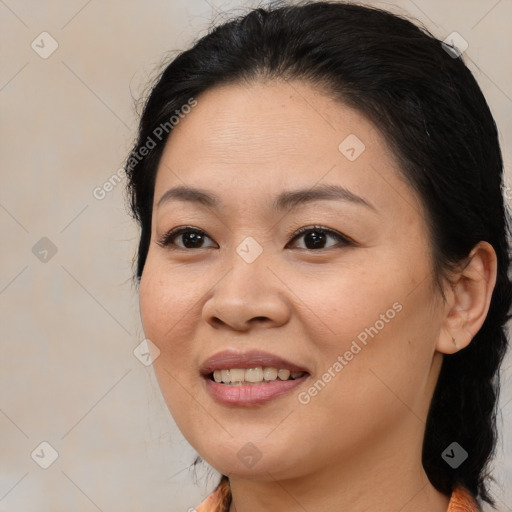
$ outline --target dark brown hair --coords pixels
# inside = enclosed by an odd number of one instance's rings
[[[161,138],[155,137],[155,130],[165,124],[193,98],[218,85],[259,79],[300,79],[323,91],[327,90],[341,102],[357,109],[378,127],[401,163],[400,170],[422,199],[430,226],[434,276],[439,283],[446,271],[463,262],[477,242],[484,240],[492,245],[497,254],[498,276],[485,322],[468,347],[445,358],[428,415],[423,450],[423,465],[433,485],[448,496],[456,484],[462,484],[476,496],[492,503],[486,485],[487,465],[496,445],[496,411],[499,386],[498,372],[507,344],[503,326],[510,316],[511,284],[508,275],[510,257],[507,239],[510,223],[502,195],[503,165],[495,122],[477,82],[461,58],[426,30],[404,18],[380,9],[339,2],[308,2],[302,5],[258,8],[220,25],[172,60],[152,89],[141,116],[138,137],[127,164],[128,190],[132,211],[141,228],[136,277],[141,278],[150,240],[152,207],[156,170],[171,128]],[[468,452],[468,459],[454,469],[440,455],[454,441]],[[141,159],[141,151],[151,137],[155,145]]]

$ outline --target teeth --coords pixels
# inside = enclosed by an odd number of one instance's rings
[[[277,379],[278,374],[278,370],[275,368],[270,367],[266,367],[263,371],[263,377],[265,381],[273,381]]]
[[[246,369],[245,372],[245,381],[254,383],[257,382],[262,382],[264,377],[263,376],[263,371],[261,367],[255,367],[257,368]]]
[[[246,378],[246,370],[242,369],[230,369],[229,372],[229,377],[230,377],[229,381],[224,380],[224,382],[232,382],[230,383],[242,382],[247,379]]]
[[[288,379],[290,376],[290,371],[285,369],[280,369],[278,372],[278,378],[282,380],[288,380]]]
[[[271,381],[274,381],[278,379],[282,381],[289,380],[293,380],[303,376],[305,372],[291,372],[286,369],[279,369],[272,367],[253,367],[255,368],[243,369],[229,369],[215,370],[213,373],[213,379],[217,382],[231,385],[252,384],[259,384]]]

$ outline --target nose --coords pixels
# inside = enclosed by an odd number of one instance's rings
[[[231,268],[217,283],[212,289],[209,297],[204,304],[202,312],[203,319],[216,329],[224,328],[239,331],[247,331],[254,328],[261,328],[278,327],[289,321],[290,313],[290,305],[286,296],[286,288],[277,276],[268,266],[268,262],[261,256],[254,262],[248,263],[235,254]]]

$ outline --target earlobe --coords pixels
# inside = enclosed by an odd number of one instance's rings
[[[492,294],[496,282],[497,266],[497,258],[493,247],[487,242],[481,241],[472,249],[464,266],[452,279],[450,292],[445,305],[445,316],[436,346],[437,351],[447,354],[452,354],[468,346],[483,324],[489,310]]]
[[[463,337],[461,343],[461,338],[458,340],[448,332],[443,330],[440,334],[438,341],[436,345],[436,350],[444,354],[452,354],[457,352],[464,348],[468,345],[472,338],[473,337],[467,334]]]

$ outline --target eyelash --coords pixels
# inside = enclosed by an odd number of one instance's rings
[[[190,226],[184,226],[172,229],[163,235],[156,243],[162,247],[174,250],[185,250],[185,251],[210,248],[212,247],[201,247],[194,249],[181,247],[171,242],[171,240],[185,233],[190,233],[199,234],[211,239],[204,231]],[[355,242],[348,237],[328,228],[318,225],[299,228],[292,236],[290,241],[294,241],[302,235],[311,232],[320,232],[331,236],[344,245],[355,245]],[[317,249],[299,248],[301,249],[316,252],[333,248],[334,246]]]

